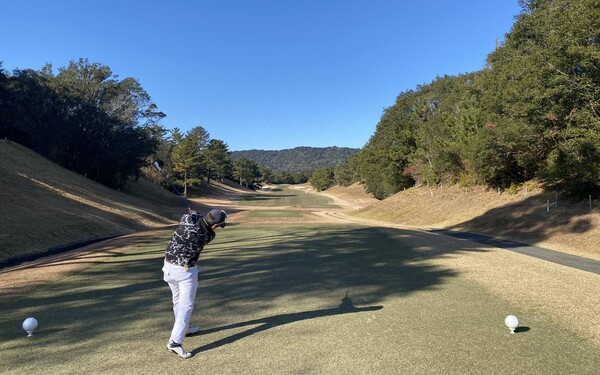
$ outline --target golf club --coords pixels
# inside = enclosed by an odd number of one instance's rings
[[[181,195],[179,191],[174,184],[170,181],[170,177],[166,176],[163,172],[161,166],[161,164],[165,165],[159,160],[155,160],[153,164],[159,173],[172,187],[176,193],[183,202],[184,204],[187,208],[190,213],[192,210],[189,205],[186,199]]]

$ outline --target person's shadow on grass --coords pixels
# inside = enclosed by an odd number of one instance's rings
[[[247,330],[224,338],[198,348],[192,351],[193,355],[206,351],[231,343],[257,333],[274,327],[304,320],[335,315],[381,310],[384,306],[378,306],[356,307],[346,293],[346,295],[338,307],[333,308],[278,315],[243,322],[202,330],[195,335],[204,335],[224,330],[259,324],[258,326]]]

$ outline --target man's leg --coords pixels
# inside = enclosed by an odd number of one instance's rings
[[[174,304],[175,322],[171,333],[170,340],[178,344],[182,344],[188,329],[193,309],[194,309],[195,300],[198,284],[198,274],[190,269],[191,274],[186,275],[187,277],[177,283],[178,295],[177,302],[175,302],[175,292],[174,295]]]

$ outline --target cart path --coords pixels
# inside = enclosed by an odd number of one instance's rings
[[[428,231],[470,241],[499,248],[551,262],[589,272],[600,274],[600,261],[564,253],[549,249],[518,242],[509,240],[500,239],[493,237],[474,233],[453,231],[444,229],[434,229]]]
[[[347,216],[340,212],[327,212],[326,215],[336,219],[339,221],[343,221],[367,224],[383,227],[420,230],[435,234],[448,236],[510,251],[583,271],[600,274],[600,261],[592,259],[565,253],[549,249],[515,241],[502,239],[480,234],[468,232],[456,231],[445,229],[429,229],[399,225],[395,225],[391,223],[376,221],[367,221]]]

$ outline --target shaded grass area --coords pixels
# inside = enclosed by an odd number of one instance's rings
[[[338,206],[332,203],[331,199],[325,196],[316,194],[312,194],[299,190],[292,189],[286,185],[281,185],[279,189],[271,191],[267,193],[258,193],[241,196],[235,200],[237,204],[244,206],[265,207],[270,207],[289,206],[305,208],[337,208]]]
[[[266,211],[251,211],[249,214],[250,217],[260,218],[263,217],[302,217],[303,215],[302,211],[294,210],[270,210]]]
[[[489,374],[517,373],[524,374],[593,374],[600,365],[597,349],[544,316],[530,313],[501,299],[449,269],[434,265],[433,257],[454,255],[478,249],[451,249],[435,244],[428,250],[415,251],[375,228],[350,225],[231,225],[218,233],[217,239],[206,247],[200,259],[203,268],[194,322],[202,327],[201,335],[186,339],[185,346],[196,355],[184,361],[164,349],[172,323],[170,292],[161,278],[162,254],[170,233],[149,238],[122,255],[109,258],[47,287],[38,289],[0,306],[0,360],[5,374],[195,373],[200,369],[207,373],[234,374],[276,373],[281,374],[387,374],[410,373]],[[508,313],[515,314],[528,329],[511,336],[502,323]],[[19,325],[27,316],[34,316],[41,322],[34,338],[26,338]],[[403,231],[403,237],[419,236],[419,232]]]

